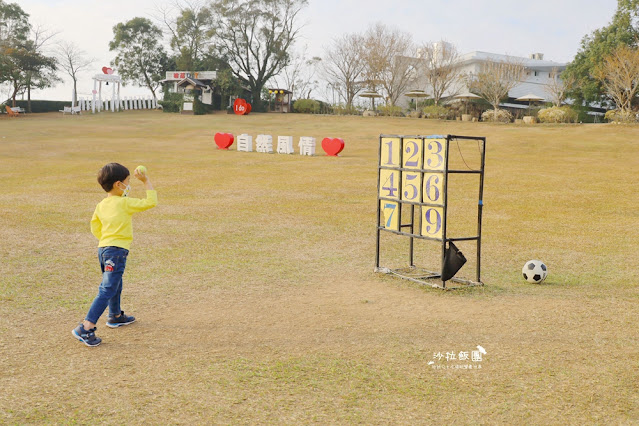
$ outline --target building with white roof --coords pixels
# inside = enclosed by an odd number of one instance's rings
[[[561,72],[566,69],[567,64],[548,60],[544,60],[544,55],[540,53],[533,53],[528,58],[477,51],[473,51],[459,56],[458,61],[460,65],[460,79],[445,93],[445,97],[451,97],[461,93],[469,92],[464,76],[480,73],[483,64],[489,61],[496,62],[510,62],[521,63],[526,69],[526,78],[510,90],[508,95],[510,102],[506,101],[501,105],[513,108],[527,108],[529,104],[512,102],[514,99],[531,94],[541,97],[546,102],[551,102],[552,98],[546,87],[551,81],[551,74],[555,71]],[[416,61],[415,79],[409,87],[411,90],[420,89],[432,94],[432,90],[428,84],[423,73],[419,68],[419,61]],[[405,107],[408,103],[408,97],[403,97],[399,100]]]

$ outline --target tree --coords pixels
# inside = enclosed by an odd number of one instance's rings
[[[13,56],[17,49],[24,45],[28,38],[31,27],[28,20],[29,15],[21,9],[19,5],[14,3],[6,3],[2,0],[0,0],[0,84],[7,82],[13,83],[13,77],[15,73],[16,60]]]
[[[86,53],[78,48],[79,47],[72,42],[61,42],[58,44],[57,55],[57,59],[59,66],[72,78],[73,83],[72,106],[75,106],[77,95],[77,82],[78,74],[89,67],[94,61],[94,59],[86,57]]]
[[[12,87],[12,93],[10,97],[12,100],[12,106],[15,106],[16,97],[19,93],[23,93],[29,87],[43,88],[49,87],[55,79],[54,71],[56,70],[56,63],[54,58],[48,57],[40,54],[35,51],[32,40],[4,50],[3,54],[4,72],[6,72],[6,81],[9,81]]]
[[[318,57],[307,58],[306,53],[306,46],[301,53],[293,55],[291,60],[288,66],[284,67],[278,76],[274,76],[273,81],[276,86],[282,86],[292,92],[297,99],[310,99],[312,91],[317,88],[318,82],[315,78],[319,65],[322,59]],[[281,79],[282,83],[278,83]]]
[[[156,90],[169,61],[168,57],[160,42],[162,34],[161,29],[154,25],[149,19],[137,17],[123,23],[119,23],[113,27],[114,39],[108,44],[111,51],[117,51],[117,55],[112,63],[118,70],[123,80],[132,82],[141,87],[146,87],[152,92],[153,98],[157,99]]]
[[[40,60],[33,56],[27,65],[26,74],[27,106],[28,112],[31,112],[31,87],[41,89],[53,86],[60,78],[54,73],[57,69],[57,62],[55,58],[44,55],[43,50],[46,44],[59,33],[57,32],[52,32],[39,25],[32,30],[31,43],[28,44],[34,53],[40,55]]]
[[[297,37],[300,29],[297,23],[300,11],[307,4],[307,0],[214,0],[212,7],[216,28],[211,32],[222,56],[227,59],[235,76],[243,81],[251,91],[253,108],[258,111],[262,109],[261,93],[264,85],[274,76],[280,73],[290,62],[289,51]]]
[[[345,103],[347,108],[351,109],[355,96],[363,89],[363,75],[366,65],[362,49],[363,45],[363,36],[356,34],[345,34],[333,40],[332,44],[325,50],[325,57],[323,61],[323,72],[327,80],[332,87],[336,89]]]
[[[605,93],[601,81],[595,77],[596,68],[602,63],[604,57],[612,53],[619,45],[634,46],[639,46],[639,0],[618,0],[617,10],[610,24],[603,28],[596,30],[582,39],[581,47],[573,60],[567,67],[563,74],[565,77],[572,76],[576,81],[574,88],[567,94],[578,103],[605,102]]]
[[[2,0],[0,0],[0,42],[4,41],[17,40],[26,41],[31,27],[28,20],[29,16],[17,3],[6,3]]]
[[[387,103],[395,105],[400,96],[404,93],[414,74],[414,59],[410,58],[413,48],[410,35],[395,29],[390,29],[381,23],[377,23],[368,29],[364,37],[364,60],[366,64],[364,75],[370,89],[376,90],[379,85],[385,90]]]
[[[549,82],[545,84],[546,90],[550,96],[554,105],[558,107],[562,105],[567,96],[567,93],[572,90],[576,82],[575,76],[560,71],[555,66],[549,73]]]
[[[237,79],[230,68],[226,67],[217,71],[217,76],[215,81],[217,88],[219,88],[222,101],[221,108],[224,109],[224,100],[226,95],[232,96],[233,95],[238,95],[241,91],[241,87]]]
[[[469,89],[473,92],[480,96],[493,106],[495,122],[498,118],[498,108],[501,100],[507,97],[510,90],[516,86],[524,77],[526,72],[525,67],[521,63],[514,60],[506,61],[487,61],[481,65],[481,69],[478,73],[467,76]]]
[[[0,83],[8,82],[11,87],[11,95],[12,105],[15,106],[16,95],[29,91],[29,102],[28,107],[30,111],[30,91],[31,87],[42,88],[51,86],[56,78],[54,72],[56,68],[55,60],[42,54],[40,49],[51,36],[39,26],[33,33],[33,39],[30,38],[32,28],[28,20],[29,15],[22,10],[17,4],[5,3],[0,0]]]
[[[617,108],[623,111],[627,111],[631,110],[633,101],[635,100],[639,89],[639,48],[632,48],[621,45],[614,50],[610,55],[606,56],[595,72],[596,78],[601,81],[606,93],[614,102]]]
[[[435,105],[439,105],[442,98],[455,84],[460,76],[459,54],[455,46],[449,43],[442,41],[434,43],[427,43],[418,48],[419,56],[418,64],[422,66],[426,80],[431,89]],[[458,93],[448,93],[452,97]]]
[[[213,20],[211,10],[198,1],[175,2],[175,6],[178,10],[177,15],[173,15],[172,9],[161,9],[161,19],[164,23],[170,35],[170,46],[174,52],[176,65],[180,70],[195,71],[203,70],[203,64],[210,52],[211,42],[211,32]]]

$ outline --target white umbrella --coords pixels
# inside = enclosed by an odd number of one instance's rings
[[[543,98],[531,93],[530,93],[526,95],[515,99],[518,101],[528,101],[529,103],[529,114],[530,112],[532,103],[535,102],[542,101],[545,99]]]
[[[531,93],[515,99],[518,101],[543,101],[545,98],[538,96],[534,94]]]
[[[383,96],[378,93],[374,91],[366,91],[359,94],[360,97],[370,98],[372,102],[372,107],[373,111],[375,109],[374,104],[374,99],[376,98],[380,98]]]
[[[473,99],[477,99],[481,98],[481,97],[477,95],[470,92],[464,92],[466,93],[459,94],[455,96],[454,97],[454,98],[468,101],[468,100]],[[467,101],[465,104],[465,113],[467,113]]]
[[[417,98],[421,98],[430,97],[430,95],[424,91],[422,90],[412,90],[408,92],[404,95],[412,99]],[[417,101],[416,103],[416,112],[417,110]]]

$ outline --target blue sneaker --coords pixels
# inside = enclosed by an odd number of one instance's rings
[[[124,311],[121,311],[120,316],[116,317],[112,315],[109,315],[106,325],[111,328],[115,328],[133,323],[136,317],[124,315]]]
[[[74,337],[85,344],[86,346],[93,347],[100,345],[101,339],[95,336],[95,331],[98,327],[95,327],[89,330],[84,329],[81,322],[76,328],[71,331]]]

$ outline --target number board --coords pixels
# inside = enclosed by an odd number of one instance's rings
[[[390,274],[419,283],[428,284],[430,280],[432,286],[447,289],[446,282],[451,281],[468,286],[483,285],[480,274],[481,264],[481,231],[486,137],[449,135],[416,136],[380,135],[379,143],[377,233],[375,271]],[[479,176],[479,197],[477,207],[477,234],[468,236],[449,235],[447,224],[452,225],[447,216],[450,212],[448,208],[448,195],[452,185],[456,185],[461,176]],[[383,230],[407,238],[409,266],[395,269],[380,266],[383,241],[380,236]],[[476,242],[475,280],[456,278],[456,274],[467,260],[454,244],[460,242]],[[415,244],[419,244],[418,251],[437,245],[441,246],[440,266],[439,271],[416,266]],[[438,243],[418,243],[419,240],[432,240]],[[464,151],[471,156],[468,163],[464,157]],[[476,142],[479,156],[474,155]],[[454,214],[454,219],[459,220],[459,214]],[[393,251],[397,251],[397,245],[393,245]],[[432,284],[433,279],[442,282]],[[451,154],[450,146],[456,147]],[[453,180],[449,176],[459,176]]]
[[[379,226],[383,229],[420,238],[442,240],[445,235],[445,190],[447,171],[447,154],[448,142],[446,137],[382,137],[380,139],[379,171],[379,185],[378,195],[380,206],[380,221]],[[412,224],[406,225],[401,224],[402,209],[411,206],[411,214],[418,210],[420,217],[420,226],[415,228]],[[411,232],[404,232],[403,227],[410,227]]]

